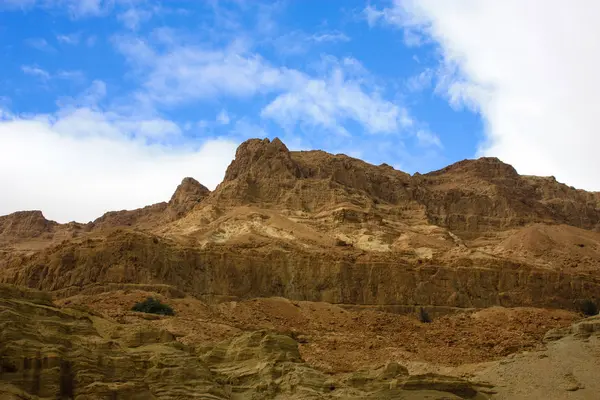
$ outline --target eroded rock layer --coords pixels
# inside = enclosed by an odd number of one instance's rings
[[[462,379],[432,374],[410,376],[407,369],[392,361],[378,368],[367,369],[347,374],[327,375],[303,363],[296,341],[289,336],[267,331],[246,332],[214,345],[196,347],[179,343],[169,331],[140,324],[120,324],[86,312],[70,308],[57,308],[44,293],[0,284],[0,396],[4,399],[208,399],[390,399],[394,398],[417,399],[487,399],[476,385]]]

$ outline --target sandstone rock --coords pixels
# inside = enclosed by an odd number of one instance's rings
[[[211,347],[194,349],[185,346],[164,335],[160,341],[142,325],[119,324],[81,312],[38,303],[43,294],[0,285],[0,397],[5,398],[25,399],[44,398],[87,399],[121,398],[134,399],[177,399],[182,398],[229,399],[233,397],[241,399],[364,399],[421,398],[429,394],[433,399],[452,398],[466,398],[459,393],[465,393],[471,398],[481,398],[477,389],[471,389],[467,383],[456,379],[434,375],[411,378],[401,366],[390,364],[381,371],[365,372],[372,382],[367,387],[357,388],[343,384],[348,380],[345,376],[332,377],[306,365],[301,359],[296,342],[288,336],[262,331],[245,333]],[[144,332],[134,344],[125,339],[131,332]],[[397,384],[391,384],[391,376],[395,376]],[[115,335],[119,331],[125,335]]]
[[[57,223],[46,219],[43,215],[41,211],[21,211],[5,216],[0,216],[0,237],[7,238],[31,238],[39,236],[45,233],[50,233]]]
[[[182,217],[210,194],[210,190],[208,189],[193,178],[188,177],[184,178],[169,201],[168,206],[171,219],[176,219]]]

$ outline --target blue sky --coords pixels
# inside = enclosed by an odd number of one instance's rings
[[[419,5],[389,1],[276,1],[32,0],[5,0],[0,7],[0,156],[4,156],[2,182],[15,188],[12,195],[0,202],[0,214],[31,208],[41,209],[50,217],[61,221],[93,219],[109,209],[132,208],[167,199],[183,176],[193,176],[211,188],[218,184],[240,141],[253,137],[279,137],[292,149],[319,149],[358,157],[375,164],[386,163],[410,173],[434,170],[461,159],[496,154],[508,159],[516,152],[504,146],[507,132],[519,131],[519,124],[500,129],[494,113],[496,96],[513,81],[488,78],[476,62],[481,56],[452,29],[453,20],[444,21],[441,2],[425,1]],[[514,156],[515,166],[524,172],[555,174],[562,172],[546,159],[530,165]],[[575,176],[575,169],[564,177]]]

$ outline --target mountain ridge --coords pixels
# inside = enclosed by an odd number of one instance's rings
[[[401,306],[427,305],[443,308],[531,305],[574,309],[585,298],[594,298],[600,290],[600,196],[572,189],[549,178],[535,178],[519,175],[514,168],[493,157],[461,161],[440,170],[412,176],[385,165],[377,166],[343,155],[333,155],[320,151],[291,152],[280,140],[251,139],[241,144],[221,183],[212,192],[192,178],[184,178],[170,200],[140,209],[107,213],[89,224],[46,224],[41,213],[14,214],[0,218],[0,282],[15,283],[56,293],[92,285],[133,284],[168,284],[196,296],[236,297],[279,296],[304,300],[364,305]]]
[[[160,213],[169,208],[170,220],[181,218],[197,204],[206,200],[233,206],[261,202],[263,206],[286,206],[306,209],[313,211],[324,206],[325,200],[343,202],[335,195],[353,197],[359,192],[366,194],[372,201],[396,204],[401,201],[413,201],[426,206],[437,200],[452,201],[451,197],[466,197],[465,194],[483,196],[503,195],[502,190],[510,189],[503,197],[515,197],[521,202],[536,200],[538,204],[528,204],[538,215],[529,222],[548,222],[543,220],[543,216],[555,218],[557,222],[589,229],[600,229],[600,192],[588,192],[557,182],[555,178],[519,175],[513,167],[494,157],[461,160],[441,169],[424,174],[410,175],[384,164],[378,166],[344,155],[334,155],[318,150],[290,152],[283,142],[277,138],[272,141],[268,139],[250,139],[242,143],[236,152],[236,156],[227,169],[223,180],[212,192],[191,177],[184,178],[170,200],[133,210],[110,211],[90,222],[61,224],[45,219],[40,211],[20,211],[0,217],[0,235],[7,235],[6,227],[33,213],[50,225],[77,225],[86,229],[92,229],[98,225],[121,226],[131,226],[146,214]],[[307,180],[329,193],[332,198],[309,201],[293,198],[293,194],[302,194]],[[579,223],[565,215],[550,215],[570,206],[569,202],[580,208]],[[368,199],[354,199],[357,205],[365,207],[369,203]],[[181,200],[180,190],[189,191],[187,200]],[[440,222],[434,211],[428,210],[435,222]],[[446,205],[432,204],[431,209],[438,209]],[[445,199],[436,199],[442,191]],[[118,221],[120,216],[125,221]],[[455,193],[460,188],[461,193]]]

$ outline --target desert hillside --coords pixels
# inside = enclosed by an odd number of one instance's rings
[[[0,218],[0,281],[48,291],[60,297],[94,286],[110,284],[167,284],[198,297],[245,299],[255,297],[282,296],[290,299],[394,308],[419,305],[446,308],[502,306],[536,306],[576,309],[578,302],[597,297],[600,289],[600,194],[577,190],[548,178],[521,176],[510,166],[492,158],[462,161],[429,174],[411,176],[386,165],[375,166],[343,155],[333,155],[320,151],[290,152],[280,140],[252,139],[241,144],[221,184],[212,192],[192,178],[185,178],[169,201],[136,210],[111,212],[88,224],[59,224],[45,219],[40,211],[22,211]]]
[[[110,212],[89,223],[61,224],[44,219],[42,211],[20,211],[0,218],[0,308],[3,321],[0,346],[0,392],[18,399],[55,398],[199,398],[210,399],[415,398],[526,398],[538,363],[558,363],[569,352],[585,354],[579,367],[555,368],[551,380],[540,377],[539,396],[546,398],[593,398],[596,382],[580,366],[598,368],[600,357],[595,331],[600,330],[596,319],[580,322],[582,305],[600,301],[600,194],[578,190],[548,177],[522,176],[512,167],[495,158],[465,160],[431,173],[409,175],[384,164],[377,166],[340,154],[334,155],[319,151],[290,151],[280,140],[252,139],[241,144],[220,185],[212,192],[193,178],[185,178],[169,200],[140,209]],[[164,317],[131,312],[132,305],[152,295],[173,306],[176,316]],[[512,377],[507,364],[515,364],[530,378]],[[421,323],[416,315],[422,308],[433,321]]]

